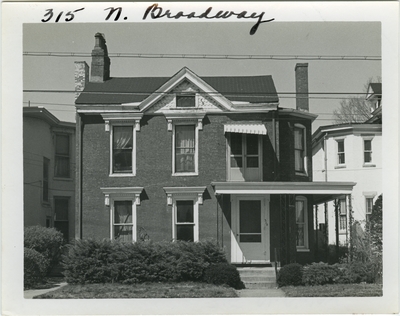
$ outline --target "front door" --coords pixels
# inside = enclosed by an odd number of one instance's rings
[[[232,262],[241,263],[267,262],[270,260],[269,233],[269,198],[256,196],[233,196],[232,201]]]

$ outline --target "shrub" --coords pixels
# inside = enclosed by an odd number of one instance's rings
[[[338,279],[335,283],[362,283],[360,282],[372,283],[376,282],[376,281],[380,267],[374,263],[370,262],[365,263],[359,262],[350,262],[352,263],[343,264],[339,265],[340,274]]]
[[[24,248],[24,288],[28,288],[42,281],[46,274],[48,270],[49,262],[44,256],[35,250],[28,248]]]
[[[38,226],[30,226],[24,228],[24,247],[29,248],[35,250],[41,254],[48,259],[49,263],[48,270],[49,270],[60,261],[62,247],[64,242],[62,233],[53,228],[49,228]]]
[[[278,274],[277,282],[279,287],[291,285],[297,286],[302,284],[303,267],[300,264],[296,263],[292,263],[286,265],[281,268]]]
[[[219,263],[217,264],[213,264],[208,267],[205,271],[204,276],[204,280],[205,282],[217,285],[227,285],[233,288],[237,289],[241,289],[246,288],[240,278],[240,275],[236,267],[228,263]]]
[[[322,263],[313,263],[309,265],[304,266],[303,271],[303,275],[302,280],[305,285],[320,285],[336,283],[339,278],[341,274],[338,265],[330,265],[320,262]]]
[[[106,240],[101,241],[89,240],[79,240],[67,246],[68,252],[63,257],[64,274],[67,282],[80,284],[87,283],[99,283],[118,282],[128,284],[146,282],[158,282],[169,281],[173,282],[188,281],[202,281],[205,270],[209,265],[219,263],[228,263],[221,248],[209,241],[196,243],[186,242],[154,242],[148,241],[144,242],[128,243]]]

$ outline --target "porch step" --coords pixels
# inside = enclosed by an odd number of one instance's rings
[[[276,281],[275,268],[269,267],[243,267],[238,269],[241,279],[245,285],[245,287],[250,289],[265,288],[276,288]]]

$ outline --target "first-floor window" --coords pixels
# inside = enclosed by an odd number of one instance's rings
[[[347,215],[346,204],[346,200],[344,199],[340,199],[339,202],[340,211],[339,226],[339,230],[342,231],[346,231],[347,227]]]
[[[54,197],[55,218],[54,219],[54,227],[63,234],[65,240],[69,240],[69,233],[68,235],[69,227],[68,216],[69,202],[69,198],[67,197]]]
[[[133,241],[133,234],[132,236],[133,225],[132,206],[133,202],[130,200],[126,200],[124,201],[114,201],[113,214],[113,239],[117,239],[123,241]]]
[[[307,201],[306,199],[302,197],[298,197],[297,199],[296,197],[296,222],[297,230],[296,241],[296,245],[298,249],[301,248],[305,249],[308,248],[308,244],[307,223]]]
[[[176,220],[175,224],[176,228],[176,240],[189,241],[195,241],[194,230],[195,225],[194,216],[194,204],[193,200],[183,200],[181,201],[176,201],[176,214],[175,218]]]

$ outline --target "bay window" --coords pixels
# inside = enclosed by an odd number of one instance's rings
[[[299,124],[295,124],[294,131],[294,142],[295,168],[295,172],[297,173],[304,174],[307,172],[306,157],[306,137],[305,133],[306,131],[305,127]]]

